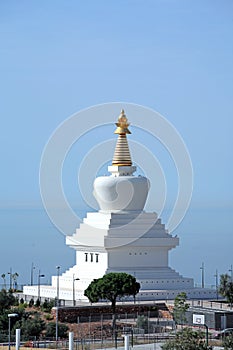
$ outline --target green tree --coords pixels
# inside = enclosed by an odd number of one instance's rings
[[[11,308],[5,309],[1,312],[0,313],[0,330],[3,331],[8,331],[8,314],[11,313],[15,313],[19,316],[11,318],[11,328],[15,329],[14,325],[16,324],[14,323],[21,321],[21,320],[29,318],[31,314],[30,312],[26,312],[25,309],[25,304],[19,304],[19,306],[17,307],[12,308],[13,305],[11,305]]]
[[[230,335],[226,337],[223,339],[223,342],[224,350],[233,350],[233,335]]]
[[[229,302],[232,306],[233,302],[233,282],[228,274],[223,274],[221,275],[220,276],[219,292],[225,299],[226,297],[227,302]]]
[[[116,318],[116,304],[117,300],[125,296],[131,296],[131,294],[134,298],[139,291],[140,287],[140,283],[136,282],[136,278],[126,273],[110,273],[105,275],[101,278],[93,280],[83,294],[89,299],[90,302],[94,303],[100,300],[107,300],[111,302],[112,311],[113,315],[113,320],[112,324],[113,330],[115,330]]]
[[[8,313],[5,309],[4,311],[1,311],[0,314],[0,327],[1,331],[6,331],[8,328]],[[14,323],[14,318],[12,320]]]
[[[15,300],[16,300],[14,296],[11,291],[6,291],[6,289],[4,289],[0,291],[0,313],[4,312],[3,311],[8,309],[15,304]]]
[[[6,276],[7,275],[3,274],[0,276],[3,278],[4,284],[4,289],[6,289]]]
[[[20,302],[19,303],[19,299],[20,298],[16,297],[15,298],[14,306],[19,306]]]
[[[163,350],[210,350],[212,349],[211,345],[210,347],[206,345],[207,344],[203,341],[204,335],[204,333],[199,331],[193,330],[190,328],[183,328],[183,329],[177,332],[174,339],[167,341],[162,347]]]
[[[48,301],[46,298],[44,302],[42,305],[42,310],[45,312],[51,312],[52,308],[56,305],[55,304],[54,300]]]
[[[137,318],[136,327],[137,327],[144,330],[147,333],[149,333],[150,323],[148,319],[148,317],[146,317],[142,315],[143,316],[138,316]]]
[[[187,296],[185,292],[180,292],[176,297],[174,302],[173,315],[174,320],[176,324],[182,324],[182,325],[186,322],[186,318],[185,314],[189,307],[189,305],[187,302],[186,304]]]
[[[49,322],[46,327],[46,331],[45,336],[49,338],[54,338],[56,335],[56,323],[54,322]],[[66,338],[68,337],[67,333],[69,328],[66,324],[60,323],[58,323],[58,333],[60,338]]]
[[[32,307],[34,304],[34,299],[32,297],[29,302],[29,307]]]
[[[45,322],[41,319],[40,315],[36,313],[35,315],[31,315],[28,317],[22,319],[15,324],[14,329],[19,328],[21,329],[22,337],[23,335],[26,339],[30,337],[36,337],[36,339],[38,339],[45,328]]]
[[[37,299],[35,305],[38,309],[39,308],[41,303],[39,299]]]
[[[9,309],[4,309],[0,314],[0,330],[4,332],[8,331],[8,324],[9,326],[8,320],[9,322],[8,314],[11,313],[15,313],[19,316],[15,317],[13,317],[12,316],[10,326],[11,324],[11,329],[14,328],[15,323],[21,318],[24,313],[24,310],[20,310],[19,308],[13,308]]]

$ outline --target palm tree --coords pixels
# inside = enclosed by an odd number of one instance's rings
[[[17,287],[17,279],[19,275],[16,271],[13,275],[12,273],[13,286],[13,290],[14,288],[16,291]]]
[[[4,289],[6,289],[6,276],[7,275],[3,274],[0,276],[3,278],[4,282]]]

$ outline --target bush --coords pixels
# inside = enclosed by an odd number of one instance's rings
[[[41,304],[39,299],[37,299],[35,305],[36,307],[40,307],[40,303]]]
[[[29,302],[29,307],[32,307],[34,304],[34,299],[32,297]]]
[[[46,320],[50,321],[54,319],[54,317],[50,314],[46,314],[45,317]]]
[[[20,303],[18,307],[19,312],[22,313],[25,309],[27,307],[27,303]]]
[[[45,336],[49,338],[54,338],[56,335],[56,323],[54,322],[49,322],[46,327],[46,331]],[[67,338],[68,336],[67,332],[68,332],[69,327],[66,324],[58,323],[58,334],[59,338]]]
[[[20,321],[19,321],[16,323],[14,328],[21,328],[21,332],[24,337],[27,338],[31,337],[32,336],[37,338],[38,339],[45,328],[45,323],[40,317],[37,313],[33,317],[31,316],[25,319],[25,318]]]
[[[225,337],[225,339],[223,341],[224,350],[233,350],[233,335],[232,335]]]
[[[54,304],[54,300],[50,301],[49,302],[46,298],[44,302],[42,305],[42,307],[43,311],[47,312],[51,312],[52,308],[53,308],[55,303]]]
[[[162,344],[162,349],[165,350],[210,350],[213,348],[208,346],[207,346],[205,342],[203,340],[204,335],[203,332],[198,331],[194,331],[190,328],[185,328],[180,331],[177,332],[174,339],[170,340],[163,345]]]
[[[150,322],[149,322],[147,317],[143,316],[138,316],[136,324],[136,327],[139,328],[143,329],[146,332],[144,333],[149,333],[150,331]],[[149,325],[149,330],[148,328]]]

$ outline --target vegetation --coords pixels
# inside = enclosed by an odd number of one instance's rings
[[[222,296],[226,298],[227,302],[231,304],[232,306],[233,302],[233,282],[228,274],[222,274],[221,276],[220,274],[220,279],[219,292]]]
[[[42,311],[47,312],[51,312],[52,308],[55,306],[55,302],[54,300],[48,301],[46,298],[44,302],[41,307]]]
[[[195,331],[190,328],[183,328],[183,329],[177,332],[174,339],[170,340],[163,345],[162,348],[164,350],[210,350],[212,349],[211,345],[210,347],[203,341],[204,336],[203,332],[197,331]]]
[[[8,313],[15,313],[19,316],[11,318],[11,328],[12,334],[15,333],[15,329],[20,328],[21,330],[21,334],[24,339],[39,339],[43,333],[48,337],[55,337],[56,331],[56,322],[49,322],[46,326],[46,321],[50,321],[53,320],[53,316],[50,314],[51,310],[54,305],[54,301],[45,300],[42,304],[38,299],[35,304],[33,299],[30,300],[29,305],[27,305],[21,297],[21,299],[15,298],[12,292],[12,289],[8,290],[4,289],[0,291],[0,328],[1,332],[0,341],[7,341],[8,329],[9,324]],[[65,324],[58,323],[59,338],[67,338],[67,334],[69,327]],[[46,311],[46,315],[42,314]],[[26,308],[29,306],[30,309]]]
[[[54,322],[49,322],[46,327],[46,331],[45,336],[49,338],[54,338],[56,334],[56,323]],[[59,338],[66,338],[68,337],[67,333],[69,328],[68,327],[67,325],[62,323],[58,323],[58,330]]]
[[[27,313],[29,314],[24,313],[24,314],[21,318],[21,320],[17,321],[14,326],[14,329],[19,328],[21,329],[21,334],[26,338],[34,337],[34,338],[38,339],[45,328],[45,322],[43,321],[38,313],[35,313],[33,316],[32,313]]]
[[[173,315],[174,320],[176,324],[180,324],[182,325],[186,323],[186,318],[185,314],[189,307],[189,305],[187,302],[186,304],[187,296],[185,292],[180,292],[176,297],[174,302]]]
[[[9,290],[17,290],[17,280],[19,276],[19,274],[17,272],[13,273],[11,272],[6,273],[10,275],[10,283]],[[4,273],[2,274],[1,275],[1,276],[3,280],[4,284],[3,285],[5,290],[7,289],[6,276],[8,276]]]
[[[16,301],[16,299],[12,293],[12,291],[6,291],[6,289],[2,289],[0,292],[0,313],[1,315],[4,311],[5,310],[10,308],[10,307],[15,305]]]
[[[131,295],[135,298],[136,294],[138,293],[140,288],[140,283],[136,282],[136,278],[126,273],[109,273],[98,279],[94,279],[85,291],[84,294],[92,303],[97,302],[100,300],[107,300],[111,302],[113,317],[113,321],[112,326],[115,330],[116,316],[116,304],[117,300],[125,296],[131,296]]]
[[[4,289],[6,289],[6,274],[2,274],[1,277],[3,278],[4,284]]]
[[[150,332],[151,325],[149,319],[148,321],[148,317],[141,315],[143,316],[138,316],[137,318],[136,327],[144,330],[146,334]]]
[[[36,310],[32,310],[28,311],[27,306],[23,299],[18,300],[18,298],[15,298],[13,294],[11,288],[8,292],[6,289],[0,290],[0,327],[2,335],[2,340],[6,341],[5,337],[8,333],[8,328],[9,324],[8,315],[10,313],[15,313],[19,316],[11,318],[11,329],[14,334],[16,328],[20,328],[22,336],[26,338],[33,336],[33,337],[38,339],[42,332],[45,328],[45,323],[41,317],[40,313]],[[53,303],[44,302],[46,310],[51,310]],[[30,306],[32,306],[32,300]]]
[[[29,302],[29,307],[33,307],[34,303],[34,299],[32,297]]]
[[[39,308],[41,303],[40,302],[39,298],[38,300],[37,298],[35,305],[38,309]]]
[[[224,350],[233,350],[233,335],[232,335],[225,337],[223,340],[223,342]]]

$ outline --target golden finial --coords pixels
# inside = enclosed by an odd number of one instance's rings
[[[122,109],[119,117],[118,118],[118,122],[114,124],[116,124],[117,128],[114,133],[117,134],[130,134],[132,133],[128,130],[128,126],[130,125],[123,109]]]

